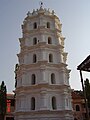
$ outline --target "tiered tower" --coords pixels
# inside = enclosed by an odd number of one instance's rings
[[[60,22],[59,18],[55,15],[54,11],[50,12],[49,10],[42,8],[42,4],[39,9],[33,11],[32,13],[28,12],[27,16],[24,20],[22,27],[22,31],[23,35],[22,38],[19,39],[20,43],[20,52],[18,55],[18,59],[19,63],[16,67],[16,72],[15,70],[16,76],[16,91],[15,89],[16,97],[16,105],[15,116],[15,120],[73,120],[72,110],[71,99],[71,91],[69,83],[69,75],[70,71],[67,67],[66,61],[67,59],[67,54],[64,50],[64,42],[65,38],[62,36],[61,29],[62,25]]]

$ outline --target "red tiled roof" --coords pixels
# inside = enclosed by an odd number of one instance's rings
[[[72,99],[83,99],[83,96],[78,92],[73,91],[72,94]]]

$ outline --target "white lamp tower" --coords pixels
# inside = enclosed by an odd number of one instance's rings
[[[49,11],[49,8],[48,10],[43,8],[41,2],[41,5],[39,9],[33,11],[32,13],[28,12],[27,17],[24,19],[22,27],[22,34],[23,32],[22,38],[19,39],[20,43],[20,52],[18,55],[17,54],[19,63],[15,72],[16,74],[16,87],[15,91],[16,95],[16,103],[15,116],[15,120],[73,120],[72,110],[71,99],[71,89],[69,83],[69,75],[70,71],[67,67],[66,61],[67,59],[67,54],[64,50],[64,42],[65,38],[62,36],[61,29],[62,25],[60,22],[59,18],[55,15],[54,11]]]

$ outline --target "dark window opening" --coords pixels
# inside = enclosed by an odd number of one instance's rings
[[[55,84],[55,74],[53,72],[51,75],[51,84]]]
[[[51,54],[49,54],[49,62],[53,62],[53,55]]]
[[[32,79],[31,83],[33,86],[36,82],[36,78],[35,74],[32,74],[32,76],[31,81]]]
[[[36,54],[34,54],[33,57],[33,63],[36,63],[37,59]]]
[[[33,40],[33,45],[37,44],[37,39],[36,36]]]
[[[52,109],[56,109],[56,98],[54,97],[52,97]]]
[[[50,22],[47,22],[47,28],[50,28]]]
[[[37,23],[36,22],[33,24],[33,28],[36,29],[37,29]]]
[[[51,37],[48,37],[48,44],[52,44],[52,40]]]
[[[35,110],[35,98],[33,96],[31,99],[31,110]]]
[[[78,105],[76,105],[76,111],[80,111],[80,106]]]

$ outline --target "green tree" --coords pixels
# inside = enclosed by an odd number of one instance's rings
[[[90,86],[89,79],[86,79],[85,82],[85,87],[86,97],[88,101],[88,106],[90,109]]]
[[[17,86],[17,72],[19,68],[19,66],[20,65],[16,64],[15,69],[15,89]]]
[[[4,81],[2,81],[0,88],[0,112],[1,120],[4,120],[4,117],[6,113],[7,101],[7,92],[6,87],[4,83]]]

